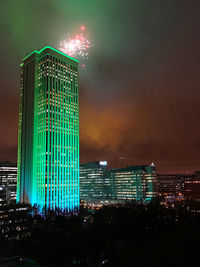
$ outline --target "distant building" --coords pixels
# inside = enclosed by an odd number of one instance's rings
[[[182,198],[192,200],[200,200],[200,172],[198,171],[197,171],[192,174],[157,174],[157,178],[156,189],[158,193],[158,195],[167,198],[179,199]]]
[[[196,200],[200,201],[200,171],[196,171],[192,176],[185,179],[184,184],[184,195],[186,199],[192,200]]]
[[[155,187],[156,179],[156,171],[154,165],[149,166],[145,165],[140,166],[129,166],[125,168],[117,169],[113,169],[109,171],[109,174],[112,186],[112,199],[119,201],[133,201],[131,200],[147,202],[156,196],[156,191]]]
[[[130,201],[134,200],[137,201],[149,201],[156,196],[155,186],[156,178],[156,171],[154,165],[148,166],[130,166],[125,168],[117,169],[107,170],[107,161],[97,161],[93,162],[85,163],[80,165],[80,199],[88,203],[114,203]]]
[[[20,94],[19,117],[18,150],[18,172],[17,195],[17,202],[35,204],[40,205],[41,208],[60,209],[70,211],[76,210],[79,206],[79,101],[78,78],[78,60],[71,57],[49,46],[46,46],[39,51],[35,50],[25,57],[20,67]]]
[[[110,181],[108,177],[107,176],[107,162],[105,161],[96,161],[92,162],[84,163],[80,164],[79,174],[80,192],[80,199],[85,202],[98,202],[102,200],[104,200],[111,196],[110,189],[111,189],[110,185]]]
[[[179,175],[175,174],[157,174],[157,178],[156,189],[158,193],[159,196],[172,196],[176,197],[178,195],[183,193],[183,188],[180,186],[183,179],[184,178]],[[185,184],[183,183],[182,183],[183,186]]]
[[[30,221],[32,218],[30,206],[25,204],[12,204],[12,203],[8,205],[2,205],[0,208],[0,232],[1,240],[4,239],[8,239],[10,240],[15,239],[20,240],[18,239],[22,238],[26,237],[30,235],[29,228],[31,228],[33,225]],[[7,265],[10,266],[19,266],[17,265]],[[6,265],[1,265],[0,263],[0,266],[8,266]]]
[[[0,201],[6,201],[7,203],[14,202],[15,204],[16,200],[16,196],[17,180],[17,163],[3,162],[1,163],[0,164]]]

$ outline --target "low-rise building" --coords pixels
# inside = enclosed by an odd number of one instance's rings
[[[91,162],[85,163],[80,165],[80,172],[79,176],[80,186],[80,199],[86,203],[105,204],[132,201],[140,201],[147,202],[156,196],[156,191],[155,187],[156,179],[156,171],[154,165],[129,166],[125,168],[107,170],[107,161],[97,161],[95,162]]]
[[[149,202],[152,198],[156,197],[156,191],[155,187],[156,179],[156,172],[155,167],[152,163],[152,165],[129,166],[125,168],[117,169],[113,169],[109,171],[109,176],[111,177],[112,185],[112,199],[123,201],[131,201],[133,200],[138,201]]]
[[[194,174],[186,179],[185,178],[184,185],[184,195],[186,199],[191,200],[196,200],[200,201],[200,171],[195,171]]]
[[[3,190],[6,191],[6,201],[9,203],[13,202],[14,204],[16,201],[16,197],[17,179],[17,164],[15,163],[7,162],[3,162],[1,163],[0,164],[0,185]]]
[[[80,164],[79,173],[79,180],[80,196],[80,200],[88,203],[97,202],[107,199],[107,198],[109,194],[110,186],[110,182],[108,178],[107,177],[107,162],[105,161],[96,161],[92,162],[84,163]]]

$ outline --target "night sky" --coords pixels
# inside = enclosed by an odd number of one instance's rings
[[[70,0],[0,0],[0,35],[1,41],[0,62],[0,161],[16,161],[17,153],[18,110],[19,100],[19,65],[23,57],[33,50],[48,45],[58,48],[60,41],[64,39],[68,33],[75,33],[84,24],[94,44],[90,51],[89,59],[85,68],[80,68],[79,82],[80,94],[80,158],[82,162],[97,160],[107,160],[110,167],[122,167],[127,165],[144,164],[150,164],[153,160],[159,172],[190,172],[200,169],[200,0],[156,0]]]

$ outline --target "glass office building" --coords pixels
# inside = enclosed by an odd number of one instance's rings
[[[125,168],[107,170],[107,161],[94,161],[96,162],[91,162],[80,164],[80,199],[87,203],[96,203],[101,202],[102,204],[109,203],[119,203],[129,201],[139,201],[148,202],[157,195],[156,190],[156,173],[155,166],[153,165],[129,166]]]
[[[112,199],[119,201],[133,201],[131,200],[147,202],[156,196],[156,191],[155,187],[156,179],[156,172],[155,167],[153,164],[150,166],[146,165],[138,166],[129,166],[125,168],[117,169],[113,169],[109,171],[109,174],[112,185]]]
[[[63,210],[70,211],[76,210],[79,206],[79,103],[78,80],[78,61],[51,47],[47,46],[39,51],[35,50],[23,59],[20,69],[21,74],[20,83],[20,98],[19,121],[18,146],[18,171],[17,194],[17,201],[23,203],[37,204],[43,207],[54,209],[58,208]]]
[[[80,164],[80,199],[86,202],[93,202],[97,201],[97,202],[108,198],[110,189],[110,180],[108,176],[107,178],[107,162],[105,161],[96,161],[92,162],[84,163]]]

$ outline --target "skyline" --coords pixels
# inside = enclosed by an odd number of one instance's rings
[[[34,50],[49,44],[56,48],[65,37],[67,32],[72,32],[82,24],[86,26],[94,43],[86,67],[80,71],[80,161],[107,160],[110,167],[123,167],[127,165],[149,164],[153,161],[160,172],[191,172],[200,168],[200,145],[199,141],[200,129],[198,125],[200,112],[198,101],[200,95],[199,88],[200,83],[199,74],[199,50],[200,38],[198,33],[200,24],[198,17],[200,4],[195,1],[169,1],[165,3],[161,1],[134,1],[130,3],[127,1],[92,3],[86,0],[84,5],[79,1],[73,3],[44,1],[41,5],[38,1],[34,6],[30,1],[21,1],[7,5],[4,0],[0,4],[2,12],[0,20],[1,28],[1,64],[2,68],[0,73],[1,87],[0,109],[1,119],[0,161],[10,160],[15,162],[17,158],[17,137],[19,105],[19,70],[20,60]],[[67,8],[71,12],[66,16]]]

